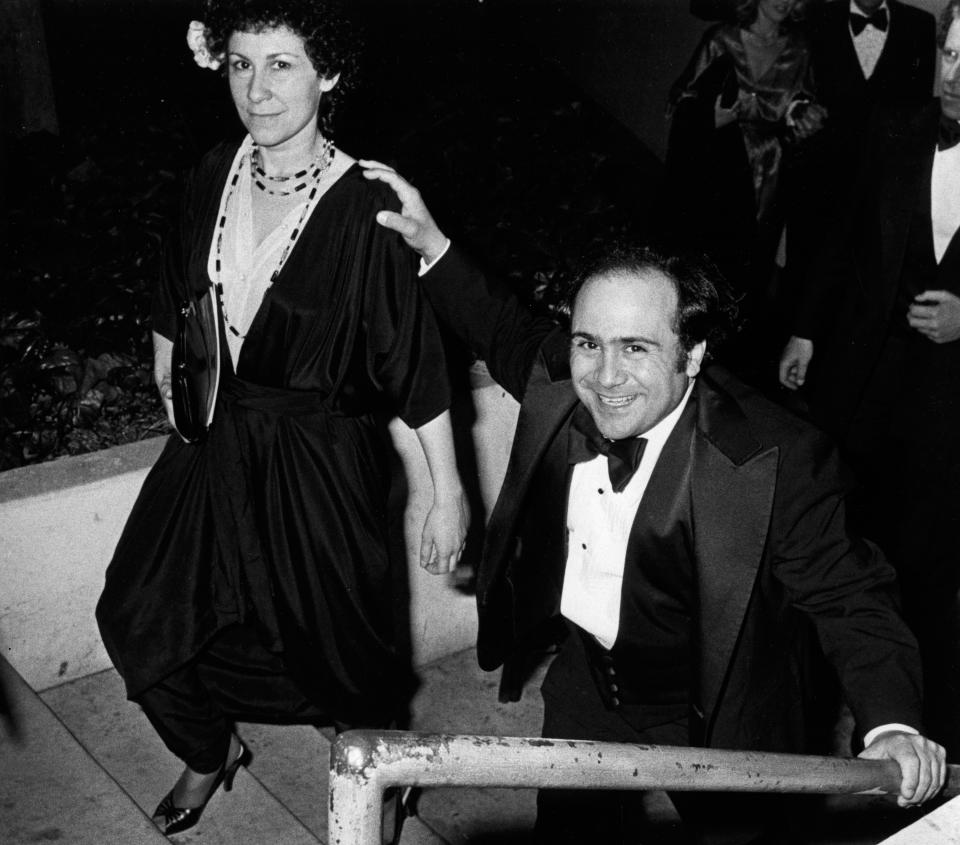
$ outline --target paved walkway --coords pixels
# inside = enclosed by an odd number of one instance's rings
[[[146,843],[158,841],[146,817],[177,777],[180,765],[164,749],[138,708],[126,701],[118,674],[108,670],[47,691],[37,697],[11,675],[14,704],[23,729],[20,743],[0,739],[0,843],[15,845],[53,840],[72,843]],[[240,732],[255,754],[251,768],[238,774],[233,792],[217,794],[198,826],[175,841],[211,845],[264,845],[327,842],[326,817],[327,764],[330,736],[307,727],[240,725]],[[446,657],[422,669],[423,683],[413,704],[413,725],[416,730],[523,736],[537,735],[541,718],[538,674],[518,704],[497,703],[498,675],[479,671],[472,649]],[[529,842],[535,811],[535,794],[532,790],[438,789],[422,794],[418,816],[405,825],[402,845],[425,845]],[[830,798],[809,845],[865,845],[878,842],[915,818],[881,798]],[[675,817],[666,795],[653,794],[651,801],[667,840]]]

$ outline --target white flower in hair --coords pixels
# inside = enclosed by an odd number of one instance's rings
[[[186,38],[189,47],[194,55],[194,60],[199,67],[215,70],[219,68],[222,62],[222,56],[213,56],[208,49],[205,34],[205,25],[199,21],[190,21]]]

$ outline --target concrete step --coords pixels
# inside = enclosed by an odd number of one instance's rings
[[[325,807],[327,740],[315,731],[307,728],[284,729],[296,733],[284,747],[284,766],[270,768],[300,773],[297,781],[305,787],[291,795],[280,778],[263,779],[261,758],[270,759],[276,752],[271,733],[281,729],[258,726],[256,731],[241,730],[255,757],[250,769],[238,772],[232,792],[219,791],[210,802],[198,826],[176,837],[178,843],[202,842],[206,845],[235,845],[240,842],[251,845],[311,845],[325,841],[326,816]],[[127,701],[121,679],[112,669],[46,691],[41,696],[89,752],[144,812],[148,815],[177,779],[182,766],[163,746],[139,708]]]
[[[0,842],[13,845],[51,841],[69,842],[73,845],[129,845],[133,843],[162,843],[167,842],[133,800],[81,745],[49,708],[4,659],[0,658],[0,678],[14,715],[16,734],[0,729]]]
[[[960,841],[960,797],[948,801],[917,821],[882,842],[881,845],[957,845]]]
[[[176,839],[180,842],[264,844],[328,842],[326,807],[330,734],[301,726],[242,725],[237,727],[255,755],[250,770],[239,773],[233,792],[216,794],[198,827]],[[115,839],[99,835],[86,841],[73,834],[99,821],[106,827],[113,812],[63,812],[62,840],[72,842],[149,842],[157,839],[143,820],[178,776],[180,764],[167,753],[138,707],[126,701],[121,680],[112,669],[42,692],[42,699],[82,745],[129,797],[126,809],[137,817],[136,835]],[[533,677],[520,703],[500,704],[497,700],[498,675],[479,671],[473,649],[448,656],[420,669],[422,684],[412,703],[412,726],[415,730],[488,735],[537,736],[543,716],[539,688],[543,668]],[[426,790],[419,801],[419,815],[404,826],[402,845],[465,845],[530,842],[535,813],[535,789],[445,789]],[[916,819],[918,814],[900,811],[889,799],[831,796],[810,826],[806,845],[873,845]],[[27,783],[7,799],[18,816],[43,820],[49,812]],[[667,833],[676,823],[676,813],[666,794],[649,792],[652,818]],[[0,843],[34,841],[4,836],[9,825],[6,811],[0,813]],[[128,822],[122,820],[115,825],[121,831]]]
[[[327,841],[326,802],[331,734],[306,727],[241,724],[237,728],[255,756],[249,770],[238,774],[234,791],[214,797],[197,828],[177,837],[178,842],[270,844]],[[66,683],[41,693],[43,700],[147,814],[179,775],[179,763],[169,755],[138,708],[126,700],[121,679],[112,669]],[[523,735],[537,732],[542,715],[536,687],[519,704],[497,705],[497,676],[479,671],[473,649],[447,657],[421,669],[423,683],[411,706],[416,729]],[[524,835],[532,828],[535,797],[533,790],[432,790],[422,797],[419,816],[406,820],[401,845],[443,845],[488,837]]]

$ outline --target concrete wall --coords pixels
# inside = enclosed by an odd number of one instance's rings
[[[0,474],[0,651],[32,688],[39,691],[111,666],[100,641],[93,614],[103,581],[103,574],[130,509],[147,472],[162,448],[164,438],[160,438]],[[405,522],[410,577],[411,617],[415,662],[420,664],[474,645],[476,629],[475,599],[452,588],[451,578],[426,574],[417,564],[421,525],[432,500],[432,483],[415,434],[395,420],[390,431],[408,478],[409,490]],[[492,507],[504,473],[517,414],[517,404],[490,380],[473,391],[476,418],[471,432],[477,455],[479,480],[486,508]]]

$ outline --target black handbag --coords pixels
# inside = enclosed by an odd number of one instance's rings
[[[219,304],[212,285],[200,298],[186,300],[180,304],[177,320],[177,330],[172,353],[172,386],[175,429],[186,442],[194,443],[203,439],[212,421],[219,382],[220,365]]]

